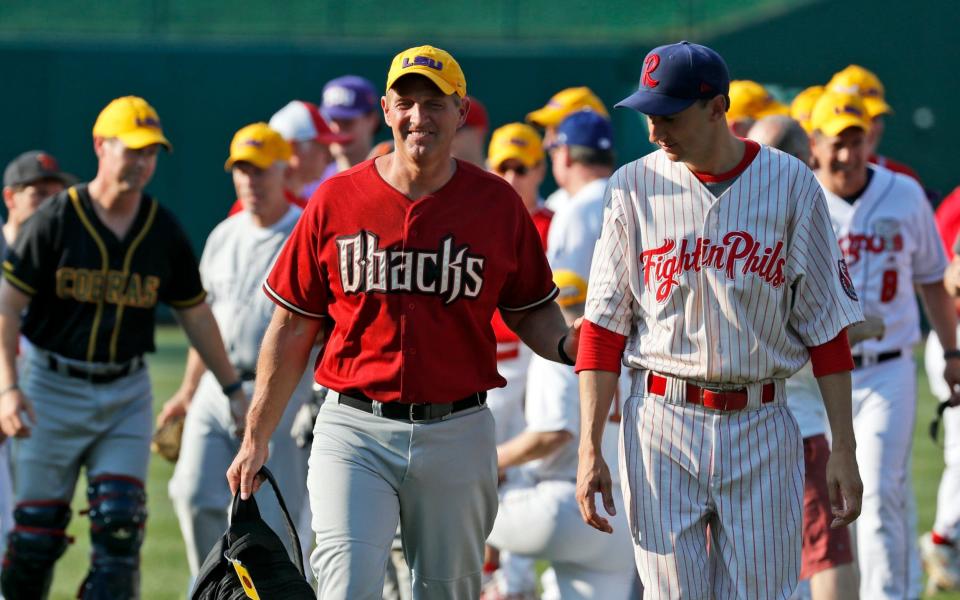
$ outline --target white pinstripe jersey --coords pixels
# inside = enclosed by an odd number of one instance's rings
[[[871,164],[873,175],[867,187],[858,199],[851,204],[828,191],[824,191],[834,229],[865,313],[884,317],[885,333],[881,340],[867,340],[856,346],[855,352],[880,353],[911,346],[920,340],[919,314],[913,285],[934,283],[942,280],[947,263],[930,205],[921,187],[914,179]]]
[[[593,258],[585,316],[594,323],[629,338],[623,360],[628,365],[705,383],[738,385],[790,376],[808,360],[807,348],[828,342],[847,326],[863,318],[840,254],[822,192],[812,172],[796,158],[762,145],[756,157],[719,198],[714,197],[685,164],[671,162],[661,149],[618,169],[608,184],[602,235]]]

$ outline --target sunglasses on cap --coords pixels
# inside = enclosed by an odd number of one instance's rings
[[[495,170],[501,175],[504,175],[509,172],[513,172],[520,176],[526,175],[530,170],[527,166],[523,165],[508,166],[502,164],[497,166]]]

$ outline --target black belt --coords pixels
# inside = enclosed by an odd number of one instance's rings
[[[894,351],[886,352],[875,355],[875,359],[866,366],[868,366],[888,361],[893,359],[900,358],[903,354],[901,350],[896,350]],[[863,355],[853,355],[854,369],[860,369],[863,365]]]
[[[66,376],[89,381],[90,383],[99,384],[110,383],[137,371],[142,368],[145,364],[142,357],[138,356],[123,364],[118,366],[116,370],[112,370],[107,372],[92,372],[76,366],[68,364],[52,354],[48,354],[48,365],[51,370]]]
[[[427,404],[420,403],[414,404],[395,402],[382,403],[363,396],[339,394],[339,403],[359,410],[389,419],[407,422],[413,422],[430,421],[442,419],[454,413],[471,408],[484,405],[487,393],[483,391],[449,403]]]
[[[245,382],[254,381],[256,376],[255,371],[249,370],[239,370],[239,376],[240,380]]]

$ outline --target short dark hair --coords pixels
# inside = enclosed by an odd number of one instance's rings
[[[615,155],[613,150],[602,150],[580,145],[568,145],[568,155],[572,161],[589,166],[602,166],[613,167],[615,164]]]

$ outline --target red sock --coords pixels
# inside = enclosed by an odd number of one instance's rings
[[[935,545],[942,545],[953,546],[954,542],[948,538],[942,536],[935,532],[931,532],[931,539]]]

